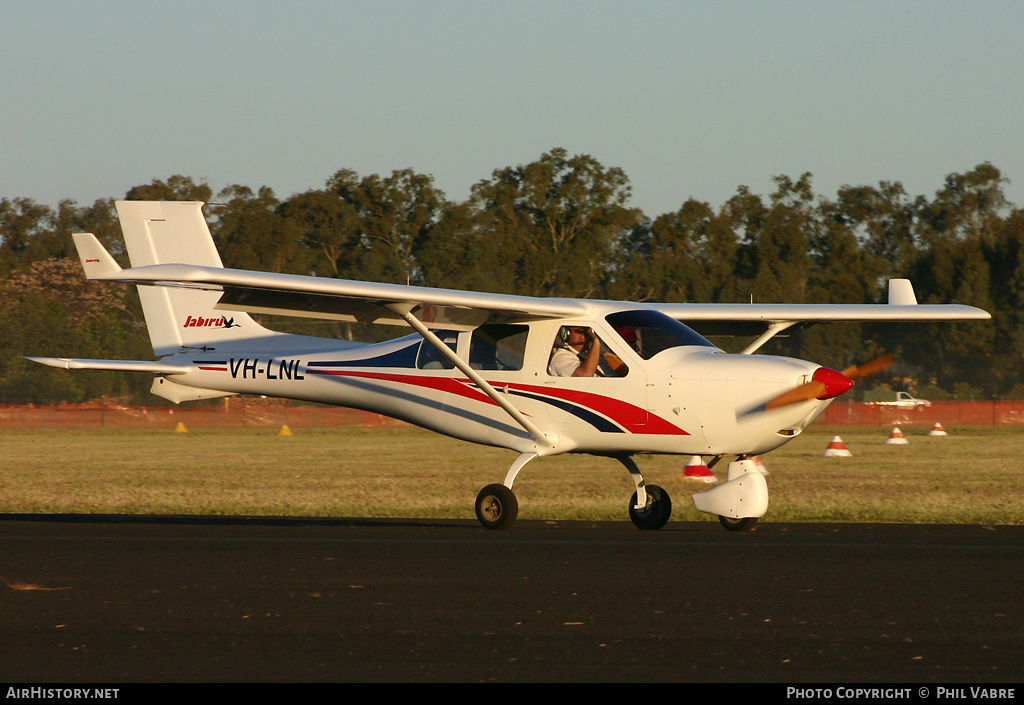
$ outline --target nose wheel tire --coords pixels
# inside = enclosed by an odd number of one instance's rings
[[[636,510],[637,498],[637,493],[633,494],[629,506],[629,516],[634,525],[640,530],[657,530],[662,528],[670,519],[672,507],[671,500],[667,492],[657,485],[650,485],[645,487],[647,498],[647,503],[645,507]]]
[[[487,529],[504,529],[511,525],[518,515],[518,502],[512,490],[502,484],[491,484],[482,489],[476,498],[476,515],[481,524]]]
[[[736,532],[748,530],[754,527],[758,521],[758,517],[731,518],[723,516],[718,516],[719,520],[723,527],[730,531]]]

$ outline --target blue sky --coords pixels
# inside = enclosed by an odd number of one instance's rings
[[[674,210],[691,197],[720,206],[742,185],[767,196],[773,175],[813,173],[815,193],[832,198],[841,185],[900,181],[911,195],[933,196],[948,175],[990,160],[1011,182],[1005,189],[1011,201],[1024,207],[1024,2],[883,1],[831,2],[528,0],[225,1],[0,0],[0,197],[28,197],[54,206],[61,197],[87,204],[100,197],[122,197],[129,187],[178,174],[208,181],[215,192],[227,185],[270,186],[280,198],[319,187],[338,169],[384,174],[403,167],[434,176],[435,185],[456,201],[468,197],[471,186],[499,168],[531,162],[555,146],[624,169],[633,186],[632,204],[651,216]]]

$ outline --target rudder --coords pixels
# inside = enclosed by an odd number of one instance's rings
[[[222,292],[162,286],[138,286],[139,292],[154,352],[158,356],[169,355],[190,348],[204,349],[227,345],[232,342],[277,335],[254,322],[248,314],[235,312],[224,313],[215,308]],[[116,206],[128,254],[133,268],[159,264],[178,263],[215,267],[224,267],[202,211],[203,202],[117,201]]]

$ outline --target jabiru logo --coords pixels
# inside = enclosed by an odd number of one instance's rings
[[[194,317],[189,315],[183,326],[185,328],[191,328],[195,327],[204,328],[226,328],[239,327],[238,324],[235,324],[233,318],[229,319],[223,316],[207,318],[201,317]]]

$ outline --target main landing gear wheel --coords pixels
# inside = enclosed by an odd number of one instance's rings
[[[633,494],[629,506],[629,515],[636,528],[643,530],[659,530],[669,521],[672,509],[671,500],[667,492],[657,485],[650,485],[645,488],[647,496],[647,505],[640,509],[636,509],[637,499],[637,493]]]
[[[719,521],[725,529],[735,532],[748,530],[754,527],[758,521],[758,517],[731,518],[723,516],[719,516]]]
[[[476,515],[481,524],[487,529],[504,529],[511,525],[517,516],[518,510],[518,502],[512,490],[502,484],[491,484],[482,489],[476,498]]]

